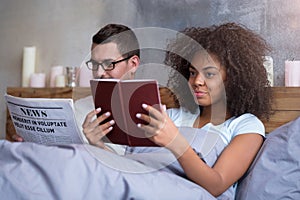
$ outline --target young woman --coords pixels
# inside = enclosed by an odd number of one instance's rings
[[[149,115],[137,114],[137,117],[146,121],[148,125],[137,124],[142,129],[153,135],[151,139],[156,143],[167,148],[175,155],[188,178],[208,191],[214,196],[218,196],[236,183],[246,171],[254,159],[264,140],[265,130],[263,124],[259,118],[268,118],[270,110],[270,95],[269,84],[263,64],[264,57],[269,49],[265,41],[258,35],[243,26],[233,23],[219,25],[206,28],[186,28],[171,45],[166,61],[176,70],[169,83],[177,95],[181,108],[169,110],[169,115],[165,112],[160,112],[149,105],[143,105],[144,109],[150,113]],[[226,145],[220,156],[212,167],[208,166],[196,153],[179,131],[177,126],[190,126],[213,131],[218,133]],[[200,112],[195,112],[188,96],[187,85],[192,89],[193,97],[200,108]],[[188,84],[181,81],[186,80]]]

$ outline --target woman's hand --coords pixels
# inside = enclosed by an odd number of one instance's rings
[[[111,114],[109,113],[111,112],[107,112],[97,117],[97,114],[101,112],[101,108],[97,108],[97,109],[90,112],[86,117],[82,126],[84,135],[85,135],[88,140],[90,144],[103,148],[105,148],[105,146],[102,140],[103,137],[112,130],[113,126],[116,122],[114,120],[110,120],[110,121],[100,125],[100,123],[107,119]],[[97,119],[94,119],[96,115]]]
[[[160,146],[166,147],[173,152],[176,156],[180,156],[188,148],[189,144],[184,137],[180,134],[178,129],[173,122],[168,116],[165,110],[161,105],[161,111],[160,111],[149,105],[143,104],[142,107],[150,114],[148,115],[137,113],[136,117],[145,121],[149,125],[138,124],[138,126],[145,131],[150,135],[149,139]]]

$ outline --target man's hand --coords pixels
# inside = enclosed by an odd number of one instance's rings
[[[103,124],[99,124],[108,118],[111,115],[109,111],[97,117],[97,114],[101,112],[101,108],[97,108],[97,109],[90,112],[86,117],[84,122],[82,126],[84,135],[85,135],[88,140],[90,144],[103,148],[105,148],[105,146],[102,140],[102,138],[112,130],[115,123],[115,121],[114,120],[110,120],[110,121]]]
[[[18,134],[14,134],[10,137],[12,138],[14,142],[24,142],[24,139],[20,136]]]

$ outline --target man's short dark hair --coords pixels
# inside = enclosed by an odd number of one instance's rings
[[[112,42],[116,43],[118,49],[122,55],[136,55],[140,58],[140,53],[139,44],[137,38],[135,34],[129,27],[119,24],[108,24],[99,30],[92,38],[92,42],[95,44],[103,44],[107,43]]]

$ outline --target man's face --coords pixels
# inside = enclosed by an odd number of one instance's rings
[[[97,71],[93,71],[93,77],[96,78],[105,78],[126,79],[130,79],[134,78],[133,76],[139,64],[139,60],[138,56],[133,56],[127,60],[125,60],[116,64],[114,69],[110,71],[104,71],[100,65]],[[120,60],[124,58],[119,51],[116,43],[111,42],[109,43],[102,44],[96,45],[98,44],[93,44],[92,47],[91,58],[99,63],[107,62],[108,61],[112,62]]]

